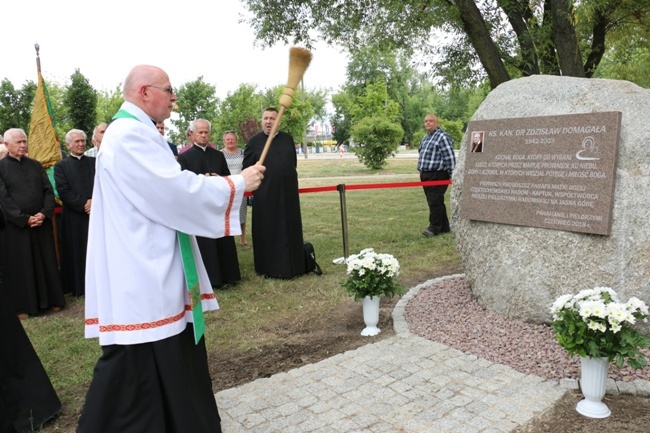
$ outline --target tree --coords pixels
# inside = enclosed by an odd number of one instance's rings
[[[650,48],[647,41],[650,40],[650,27],[646,24],[650,23],[650,14],[647,14],[645,18],[646,25],[639,25],[633,26],[628,29],[621,29],[611,34],[609,48],[606,50],[600,65],[593,77],[627,80],[646,88],[650,88],[650,76],[647,72],[650,68]]]
[[[386,163],[386,159],[390,156],[394,156],[403,134],[401,127],[397,124],[388,120],[382,116],[370,116],[359,120],[352,128],[351,133],[356,145],[352,149],[360,161],[368,168],[377,170],[382,168]]]
[[[123,102],[122,93],[119,85],[111,91],[102,91],[98,93],[97,113],[97,117],[95,121],[95,125],[102,123],[109,123],[114,115],[116,114]]]
[[[346,85],[340,92],[332,95],[332,102],[335,111],[332,117],[333,135],[334,140],[340,144],[346,143],[350,139],[351,119],[351,115],[349,110],[352,103],[352,99],[353,97]]]
[[[176,128],[178,132],[171,134],[171,139],[175,142],[179,143],[185,141],[185,133],[190,121],[201,118],[216,124],[218,109],[217,109],[219,101],[215,94],[216,90],[215,86],[208,84],[203,81],[203,75],[193,81],[183,84],[176,92],[178,98],[177,103],[178,109],[175,111],[179,114],[179,119],[173,119],[171,122]]]
[[[217,141],[221,142],[223,133],[228,130],[233,130],[237,132],[241,140],[240,145],[245,145],[250,133],[251,127],[246,123],[247,119],[252,119],[257,123],[261,117],[261,113],[263,108],[263,96],[257,90],[257,86],[252,84],[242,84],[233,92],[228,92],[227,96],[220,102],[218,110],[219,114],[218,118],[212,129],[218,131]],[[255,122],[255,134],[261,130]]]
[[[20,89],[16,89],[10,81],[5,78],[0,84],[0,134],[11,128],[20,128],[28,132],[30,123],[32,106],[36,89],[36,84],[31,81],[26,81]]]
[[[73,128],[83,130],[90,137],[96,124],[97,114],[97,92],[90,84],[88,80],[81,73],[77,68],[71,76],[71,83],[66,90],[64,99],[67,115],[64,121]]]
[[[303,96],[303,89],[297,88],[291,106],[284,112],[281,123],[280,129],[290,134],[296,143],[302,143],[305,135],[307,127],[313,118],[320,119],[325,118],[326,91],[322,90],[305,91]],[[263,102],[264,108],[269,107],[279,108],[279,100],[284,88],[283,84],[274,88],[266,90],[263,95]]]
[[[353,52],[370,43],[383,47],[412,49],[426,55],[424,60],[450,82],[477,81],[487,76],[492,88],[512,78],[536,74],[561,74],[590,78],[597,69],[605,51],[607,36],[612,32],[635,25],[648,26],[645,19],[650,11],[650,3],[633,0],[499,0],[478,2],[474,0],[404,0],[397,2],[390,0],[335,2],[324,0],[305,1],[243,0],[252,14],[248,21],[262,45],[270,45],[280,42],[311,46],[318,37],[332,43],[339,43]],[[450,35],[448,42],[441,44],[440,31]]]

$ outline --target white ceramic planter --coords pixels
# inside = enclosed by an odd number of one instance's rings
[[[362,304],[363,312],[364,322],[366,326],[361,333],[362,336],[375,336],[381,332],[377,325],[379,321],[379,314],[380,296],[369,297],[367,296],[362,300]]]
[[[585,398],[577,403],[576,410],[582,415],[593,418],[605,418],[611,415],[611,412],[607,405],[601,401],[605,395],[606,387],[607,375],[609,364],[608,358],[601,358],[581,357],[581,377],[580,384],[581,390]]]

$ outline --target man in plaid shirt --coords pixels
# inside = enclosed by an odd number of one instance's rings
[[[432,113],[425,116],[424,125],[427,133],[421,141],[418,148],[419,156],[417,169],[420,173],[420,181],[446,180],[450,179],[455,166],[455,156],[453,148],[453,142],[449,134],[440,128],[437,117]],[[444,196],[448,185],[441,186],[427,186],[423,187],[429,208],[429,226],[421,233],[427,237],[433,237],[443,233],[450,232],[450,227],[444,200]]]

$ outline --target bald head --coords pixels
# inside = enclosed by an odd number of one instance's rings
[[[147,65],[138,65],[131,70],[124,81],[123,88],[123,94],[124,100],[135,104],[154,120],[159,122],[169,118],[175,102],[177,99],[170,82],[169,77],[165,71],[158,67]]]
[[[433,132],[438,126],[439,124],[438,120],[436,116],[436,115],[430,113],[425,116],[424,123],[425,130],[429,133]]]

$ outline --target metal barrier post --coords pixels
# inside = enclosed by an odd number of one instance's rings
[[[345,193],[345,184],[337,184],[337,190],[340,196],[340,202],[341,222],[342,226],[343,246],[343,251],[344,257],[346,260],[349,255],[348,231],[347,220],[346,196]]]

